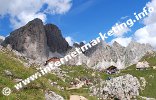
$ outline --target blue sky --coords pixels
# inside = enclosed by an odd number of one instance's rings
[[[22,16],[21,12],[24,12],[29,7],[26,7],[22,10],[19,12],[15,10],[13,14],[11,11],[13,11],[11,10],[7,12],[7,10],[3,11],[5,9],[0,8],[0,16],[1,14],[0,21],[0,34],[1,36],[5,36],[9,35],[10,32],[14,30],[14,29],[23,25],[28,21],[34,18],[34,16],[38,17],[38,16],[44,19],[44,23],[52,23],[58,26],[61,30],[64,37],[70,37],[71,40],[75,42],[85,41],[89,41],[94,38],[98,37],[98,33],[100,32],[104,33],[110,30],[113,25],[117,22],[121,22],[125,21],[121,18],[128,16],[128,18],[134,18],[133,13],[136,12],[138,13],[142,11],[143,7],[145,7],[146,6],[148,2],[155,2],[155,0],[151,1],[152,0],[63,0],[64,2],[62,6],[61,10],[56,10],[57,7],[60,7],[60,5],[55,5],[59,0],[58,1],[54,0],[49,1],[47,0],[48,2],[40,5],[43,7],[37,7],[35,6],[34,8],[30,9],[33,14],[33,18],[31,15],[31,18],[27,18],[27,19]],[[108,40],[105,41],[109,42],[113,39],[118,38],[127,38],[133,36],[137,30],[147,25],[143,24],[141,21],[136,23],[135,24],[130,30],[132,30],[127,33],[126,33],[124,37],[111,37],[110,36]],[[1,1],[5,1],[6,0],[0,0],[1,5],[2,3]],[[36,9],[33,13],[32,9]],[[2,4],[5,5],[4,3],[8,3],[6,1]],[[22,19],[26,20],[23,23]],[[40,2],[38,5],[42,3],[44,2]],[[38,12],[41,12],[40,16]],[[31,1],[33,0],[29,0],[27,1]],[[34,1],[34,5],[36,4]],[[17,1],[18,3],[18,0],[14,0]],[[10,7],[10,5],[7,6]],[[16,1],[15,4],[16,6]],[[21,8],[16,8],[19,9]],[[26,11],[27,12],[30,10]],[[15,15],[18,14],[20,15]],[[20,23],[17,22],[19,21]]]
[[[92,39],[93,38],[97,37],[99,32],[107,32],[115,23],[121,19],[121,17],[134,15],[132,14],[135,12],[142,11],[142,9],[146,4],[149,1],[147,0],[138,0],[133,1],[131,0],[80,0],[76,0],[73,2],[73,6],[69,12],[65,15],[60,17],[55,23],[62,29],[64,36],[69,36],[73,37],[76,41],[81,41],[85,40],[88,41]],[[134,28],[136,26],[135,24]],[[78,1],[80,2],[75,2]]]

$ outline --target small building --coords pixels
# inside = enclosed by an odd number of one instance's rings
[[[56,57],[54,57],[49,59],[45,62],[44,66],[48,65],[48,63],[53,62],[60,61],[60,58]]]
[[[119,70],[118,71],[117,67],[113,66],[111,66],[106,69],[106,73],[109,74],[117,73]]]

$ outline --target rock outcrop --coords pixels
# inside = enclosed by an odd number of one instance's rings
[[[45,93],[45,100],[63,100],[65,99],[61,96],[52,91],[49,91]]]
[[[29,58],[36,60],[36,59],[44,61],[50,57],[53,56],[53,53],[59,53],[58,55],[62,53],[63,55],[69,48],[69,46],[66,40],[62,37],[61,32],[57,26],[51,24],[43,25],[43,24],[42,20],[38,19],[35,19],[24,26],[10,33],[10,36],[6,37],[6,38],[2,44],[3,46],[7,46],[9,44],[12,48],[13,49],[18,51],[19,52],[24,54]]]
[[[89,100],[85,98],[85,97],[77,95],[71,95],[70,98],[70,100]]]
[[[145,69],[150,67],[148,62],[146,61],[142,61],[144,62],[139,62],[136,64],[136,68],[139,69]]]
[[[112,98],[122,100],[132,100],[130,99],[137,97],[135,96],[139,96],[139,92],[140,86],[139,80],[135,77],[132,76],[132,75],[126,74],[128,75],[121,76],[114,78],[113,78],[109,80],[103,81],[96,86],[91,87],[90,89],[92,93],[92,95],[97,96],[100,98],[104,99],[105,100]]]

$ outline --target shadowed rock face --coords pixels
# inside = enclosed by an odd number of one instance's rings
[[[46,34],[47,40],[47,44],[50,50],[50,51],[55,52],[56,51],[60,53],[65,53],[69,48],[69,46],[67,42],[63,37],[60,30],[59,29],[56,25],[50,24],[48,24],[44,26]]]
[[[12,49],[16,50],[27,55],[27,57],[29,57],[33,59],[37,59],[38,57],[42,56],[43,58],[47,56],[46,48],[47,46],[47,41],[44,28],[43,23],[40,19],[36,19],[32,21],[31,21],[26,25],[10,33],[10,36],[7,37],[2,44],[3,45],[5,46],[9,44],[11,45]]]
[[[49,56],[49,52],[55,52],[64,53],[68,50],[69,46],[68,44],[63,37],[62,38],[61,31],[55,25],[49,24],[48,24],[44,26],[42,20],[38,19],[35,19],[24,26],[10,33],[10,36],[7,37],[2,44],[3,46],[7,46],[9,44],[11,45],[12,49],[19,51],[19,52],[24,54],[28,57],[34,59],[39,59],[44,60],[48,58]]]

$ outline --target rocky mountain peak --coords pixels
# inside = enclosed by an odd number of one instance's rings
[[[79,43],[73,43],[73,47],[80,47],[86,44],[83,43],[85,42],[81,42]]]
[[[119,44],[119,43],[115,41],[112,45],[114,47],[123,47],[123,46]]]
[[[3,46],[7,46],[9,44],[12,48],[13,49],[19,51],[19,52],[24,54],[28,57],[34,59],[46,59],[46,58],[48,54],[46,50],[47,46],[47,41],[45,32],[44,27],[42,20],[41,20],[37,18],[38,19],[35,19],[29,22],[24,26],[10,33],[10,36],[7,37],[2,44]]]
[[[147,44],[142,44],[132,41],[133,42],[129,42],[131,43],[126,47],[124,51],[125,53],[126,55],[127,53],[127,57],[128,55],[130,59],[128,60],[132,59],[131,60],[133,59],[135,63],[137,61],[139,61],[137,60],[141,58],[139,57],[141,57],[146,54],[146,53],[150,51],[154,51],[154,49],[151,45]]]
[[[143,43],[143,44],[133,41],[131,41],[127,47],[128,48],[141,47],[147,47],[151,49],[153,49],[153,48],[150,44],[146,43]]]
[[[64,53],[69,49],[69,45],[65,39],[63,37],[60,30],[56,25],[50,24],[44,25],[42,21],[42,20],[41,20],[37,18],[29,22],[24,26],[10,33],[10,36],[7,37],[2,44],[3,46],[7,46],[9,44],[12,48],[13,49],[17,51],[26,55],[26,56],[35,60],[37,59],[42,60],[44,61],[50,57],[52,53],[56,53],[56,52],[60,53]]]
[[[34,26],[39,25],[43,25],[43,23],[41,19],[37,18],[35,18],[35,19],[27,23],[29,24],[26,25],[36,25]]]

